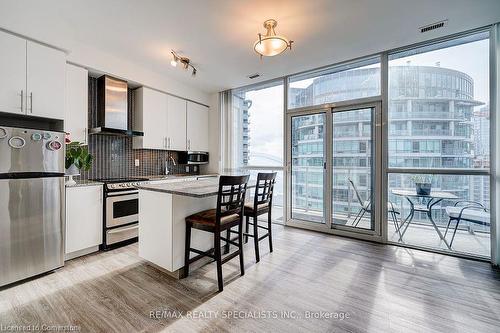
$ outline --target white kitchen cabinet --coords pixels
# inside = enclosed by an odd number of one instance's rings
[[[96,251],[102,242],[103,218],[103,186],[83,186],[79,187],[66,187],[66,259]]]
[[[26,82],[26,40],[17,37],[1,31],[0,32],[0,112],[20,114],[25,114]]]
[[[64,110],[65,72],[66,62],[64,53],[54,49],[29,41],[27,43],[27,99],[27,114],[35,116],[57,119],[64,119]]]
[[[0,86],[0,112],[5,112],[57,119],[64,119],[65,64],[65,54],[61,51],[2,32],[0,32]]]
[[[70,134],[71,141],[76,141],[84,144],[88,144],[88,71],[84,68],[68,64],[66,66],[65,116],[64,127],[66,132]]]
[[[167,119],[167,146],[169,150],[187,151],[186,130],[186,101],[180,98],[172,96],[168,96]]]
[[[167,124],[167,95],[165,94],[148,88],[142,87],[134,91],[135,97],[134,130],[144,132],[144,136],[140,137],[134,137],[133,142],[133,149],[167,149],[167,138],[166,134]]]
[[[187,151],[208,151],[208,127],[209,109],[202,105],[187,101]]]
[[[184,151],[208,151],[208,108],[198,104],[187,101],[183,99],[153,90],[148,88],[143,87],[135,90],[134,130],[144,132],[144,137],[133,137],[134,149],[154,149]]]

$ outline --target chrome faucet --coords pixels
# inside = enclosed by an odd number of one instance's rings
[[[165,175],[168,175],[169,173],[168,166],[168,162],[169,160],[172,161],[173,165],[176,166],[176,162],[174,158],[173,158],[170,154],[168,158],[165,162]]]

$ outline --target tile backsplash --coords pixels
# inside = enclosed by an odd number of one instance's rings
[[[153,150],[145,149],[132,149],[132,138],[106,135],[90,135],[88,142],[89,151],[94,157],[94,161],[92,167],[89,171],[82,171],[80,178],[85,179],[120,178],[130,178],[141,176],[161,175],[165,173],[165,165],[167,165],[170,174],[189,173],[196,174],[193,166],[189,166],[189,172],[186,172],[186,165],[178,165],[174,166],[171,159],[178,160],[178,153],[174,151]],[[89,128],[97,127],[97,79],[89,76],[89,97],[88,110]],[[131,89],[128,90],[128,108],[129,126],[133,125],[134,99]],[[135,159],[139,160],[139,167],[135,166]]]

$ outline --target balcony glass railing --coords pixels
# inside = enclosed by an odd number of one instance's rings
[[[405,221],[400,234],[393,222],[393,217],[390,213],[388,217],[389,225],[388,237],[391,241],[449,251],[454,251],[484,256],[490,256],[490,242],[489,177],[478,175],[438,175],[427,175],[392,173],[388,180],[388,201],[395,210],[397,222],[401,225]],[[429,194],[417,194],[417,187],[423,187],[417,183],[431,183]]]

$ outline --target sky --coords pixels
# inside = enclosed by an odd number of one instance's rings
[[[250,165],[266,166],[273,165],[279,166],[283,164],[272,160],[283,160],[283,85],[280,85],[260,90],[247,91],[245,98],[253,101],[250,110]],[[411,66],[435,66],[439,61],[440,67],[463,71],[474,79],[474,99],[486,103],[489,99],[489,40],[478,41],[397,59],[391,60],[389,65],[398,66],[402,65],[406,66],[409,60]],[[293,87],[300,87],[304,88],[311,84],[313,79],[294,82]],[[271,155],[272,159],[266,158],[266,154]],[[258,157],[254,153],[259,153]]]
[[[271,165],[282,166],[283,162],[283,122],[284,104],[283,85],[280,85],[260,90],[256,90],[247,92],[245,98],[252,100],[252,105],[250,109],[249,127],[250,131],[250,165],[267,166]],[[256,156],[251,153],[269,154],[282,162],[276,163],[269,159],[262,156]]]

